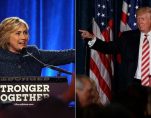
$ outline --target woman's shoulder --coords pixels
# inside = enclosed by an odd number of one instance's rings
[[[39,51],[38,47],[35,45],[28,45],[26,48],[27,51],[31,53],[38,53]]]
[[[26,49],[29,50],[36,50],[34,51],[39,50],[37,46],[35,45],[27,45]]]
[[[39,48],[35,45],[27,45],[27,47],[25,48],[30,49],[37,49]]]

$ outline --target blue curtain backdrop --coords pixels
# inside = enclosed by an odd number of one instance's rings
[[[74,0],[24,0],[0,0],[0,20],[1,22],[4,18],[13,16],[17,16],[23,19],[28,23],[30,28],[29,31],[30,38],[29,39],[29,44],[32,45],[37,45],[40,49],[53,50],[58,50],[62,49],[75,48],[74,43]],[[43,69],[42,74],[42,76],[54,76],[58,73],[57,72],[50,69]],[[67,64],[69,65],[59,66],[62,68],[72,72],[74,71],[74,64]],[[70,80],[71,76],[66,75],[62,74],[63,76],[67,76],[68,77],[70,83]]]

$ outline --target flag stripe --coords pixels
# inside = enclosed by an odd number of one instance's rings
[[[110,77],[111,79],[112,77],[112,69],[110,65],[110,61],[109,63],[110,59],[107,58],[104,54],[100,53],[99,52],[99,56],[102,62],[102,63],[105,67],[105,68],[107,71]]]
[[[103,78],[105,77],[106,78],[110,78],[110,77],[107,70],[104,65],[104,63],[101,59],[100,57],[99,59],[99,53],[101,52],[97,52],[97,51],[92,49],[91,52],[92,56],[91,54],[91,57],[97,66],[99,70],[100,75],[101,73]],[[104,79],[104,80],[111,89],[110,80],[111,79]],[[92,65],[93,67],[93,64]],[[103,73],[104,74],[102,74],[102,73]]]
[[[108,104],[109,102],[110,104],[110,99],[109,101],[108,96],[107,98],[105,94],[100,87],[99,83],[97,78],[93,72],[93,71],[90,70],[90,75],[92,75],[94,77],[92,78],[93,80],[96,84],[97,88],[99,88],[98,91],[100,98],[101,103],[104,105]]]
[[[111,100],[111,90],[110,89],[103,78],[99,71],[98,67],[95,63],[93,59],[91,58],[90,62],[91,64],[90,68],[91,68],[92,71],[93,69],[93,73],[98,77],[96,78],[100,78],[98,79],[99,85],[104,93],[106,94],[109,100]]]

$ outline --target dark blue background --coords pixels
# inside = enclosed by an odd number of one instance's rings
[[[56,50],[72,48],[75,48],[74,44],[74,16],[75,18],[74,11],[74,0],[1,0],[0,3],[0,21],[7,17],[16,16],[21,18],[25,20],[29,25],[29,33],[30,37],[29,40],[29,44],[33,45],[37,45],[39,49]],[[55,76],[57,72],[50,69],[43,69],[42,76]],[[72,72],[74,71],[74,64],[69,64],[64,66],[60,66],[60,67]],[[69,76],[68,75],[69,83],[71,77]],[[66,75],[62,74],[64,75],[62,76],[68,76]]]

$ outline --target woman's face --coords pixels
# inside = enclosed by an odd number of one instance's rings
[[[10,38],[8,44],[8,50],[14,53],[20,53],[20,52],[22,49],[23,48],[27,46],[28,38],[28,31],[25,25],[21,25],[18,30],[17,30],[10,34]]]

